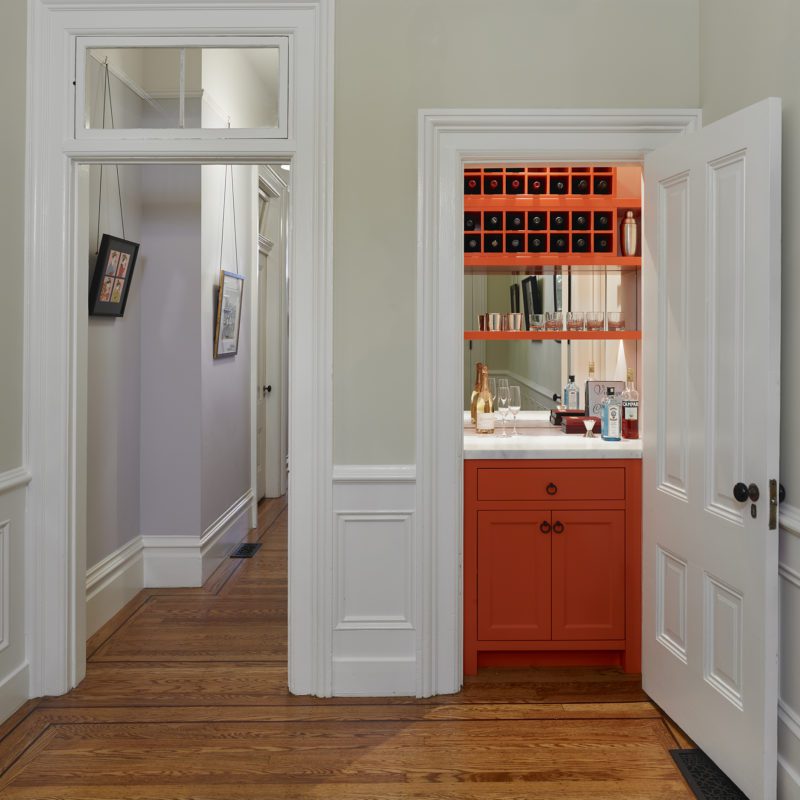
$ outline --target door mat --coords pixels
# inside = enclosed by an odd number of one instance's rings
[[[746,796],[717,766],[701,749],[673,749],[670,753],[683,776],[698,800],[747,800]]]
[[[230,555],[230,558],[250,558],[254,556],[257,551],[262,547],[261,543],[242,543],[235,548]]]

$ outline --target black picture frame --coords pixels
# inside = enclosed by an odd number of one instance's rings
[[[124,315],[140,244],[107,234],[103,234],[99,247],[89,294],[89,316],[121,317]]]
[[[238,352],[239,337],[243,304],[245,276],[224,270],[220,270],[220,283],[217,295],[213,357],[215,359],[235,356]]]
[[[518,313],[520,310],[520,288],[519,284],[515,282],[509,287],[510,291],[510,297],[511,313]]]
[[[531,317],[536,311],[536,300],[538,293],[538,285],[534,276],[528,276],[522,280],[522,287],[523,311],[525,330],[531,330]]]

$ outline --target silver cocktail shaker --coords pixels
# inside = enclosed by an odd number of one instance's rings
[[[622,225],[621,238],[622,256],[633,256],[637,255],[638,234],[638,227],[637,222],[632,211],[627,211],[625,218]]]

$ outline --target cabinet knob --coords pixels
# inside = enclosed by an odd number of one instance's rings
[[[564,523],[557,521],[553,524],[552,528],[554,533],[559,534],[563,533],[565,529]]]
[[[556,494],[558,490],[557,486],[553,483],[551,482],[546,486],[546,490],[547,494],[552,496]]]
[[[549,522],[545,521],[542,521],[539,527],[541,533],[546,534],[550,532],[551,530],[551,526]]]

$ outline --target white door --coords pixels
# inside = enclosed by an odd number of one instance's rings
[[[768,99],[679,139],[646,157],[643,284],[644,398],[647,410],[644,431],[644,521],[643,688],[752,800],[775,798],[778,670],[778,571],[777,486],[779,458],[780,276],[780,99]],[[758,486],[758,502],[735,500],[734,485]]]
[[[258,316],[257,367],[257,415],[256,422],[257,434],[256,438],[257,458],[257,491],[259,500],[267,495],[266,459],[267,455],[267,404],[268,386],[266,378],[267,366],[266,344],[267,316],[267,254],[260,248],[259,254],[258,289]]]

